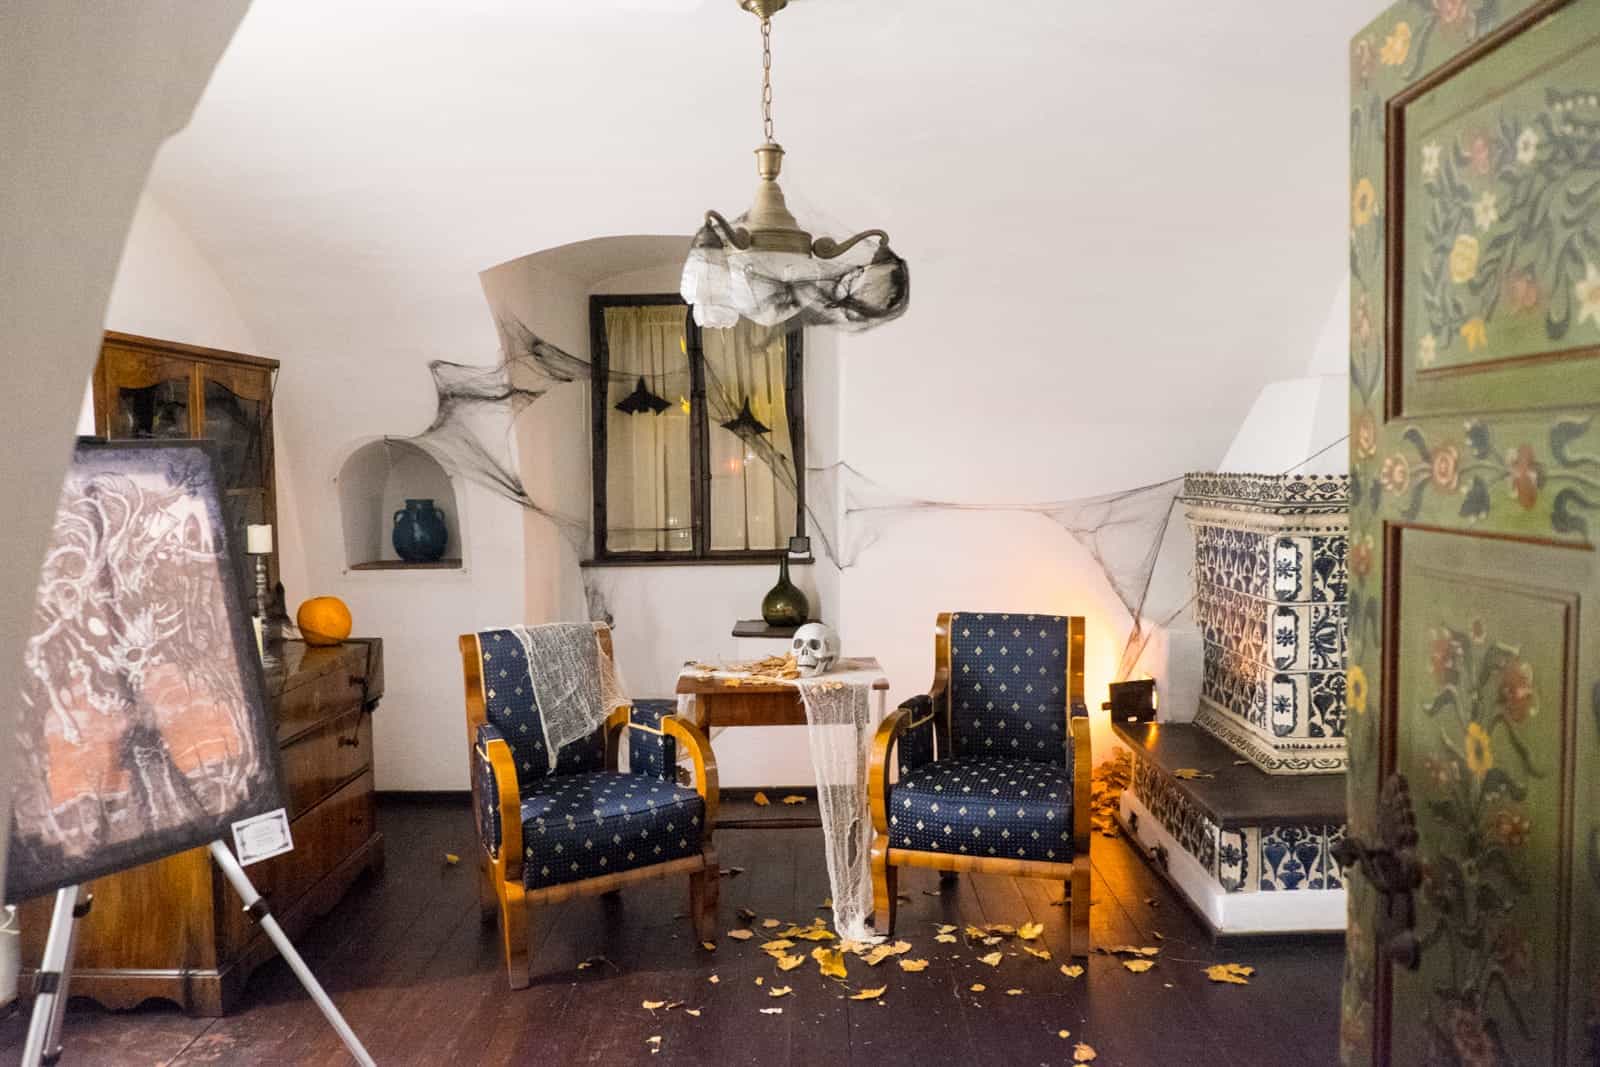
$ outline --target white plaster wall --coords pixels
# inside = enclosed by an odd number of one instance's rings
[[[831,379],[810,359],[807,389],[824,384],[838,404],[810,403],[812,462],[823,463],[815,419],[832,417],[836,455],[897,493],[975,503],[1012,503],[1093,495],[1216,465],[1262,387],[1306,367],[1344,257],[1347,38],[1384,0],[1340,0],[1269,20],[1248,0],[1153,12],[1139,5],[807,0],[778,20],[778,119],[790,202],[819,204],[845,223],[888,227],[914,275],[910,314],[882,330],[830,339]],[[751,194],[753,26],[731,3],[672,13],[592,0],[385,6],[278,0],[253,12],[189,132],[163,158],[157,187],[245,304],[262,349],[285,360],[280,410],[296,440],[301,542],[314,557],[341,558],[323,454],[361,436],[422,428],[433,412],[427,358],[489,362],[497,346],[476,275],[488,265],[601,233],[684,233],[709,205],[737,213]],[[943,608],[1081,611],[1090,617],[1089,703],[1098,707],[1128,620],[1070,537],[1036,518],[952,514],[903,523],[843,575],[816,574],[823,615],[841,624],[849,650],[883,657],[899,700],[927,684],[932,613]],[[313,557],[306,568],[315,592],[352,591],[359,626],[393,639],[391,694],[379,719],[381,785],[461,785],[460,700],[452,635],[489,621],[579,614],[572,547],[510,506],[468,494],[470,574],[349,581]],[[702,655],[766,585],[755,570],[683,579],[621,576],[616,602],[641,613],[639,648],[618,640],[654,688],[686,644]],[[534,286],[554,308],[545,330],[576,353],[587,352],[586,296],[604,272]],[[576,450],[544,473],[552,495],[586,511],[587,460]],[[519,446],[586,432],[586,407],[564,399],[545,426],[519,429]]]
[[[7,502],[7,550],[0,559],[0,602],[10,606],[0,617],[0,693],[18,691],[21,647],[28,635],[38,572],[68,458],[84,385],[95,361],[117,262],[156,148],[184,123],[247,5],[241,0],[199,3],[174,0],[107,6],[44,0],[23,0],[0,7],[0,101],[0,189],[0,346],[12,383],[0,401],[8,436],[0,471],[0,496]],[[0,886],[10,824],[10,789],[0,789]],[[13,745],[0,742],[0,782],[9,782]]]
[[[256,337],[247,324],[230,289],[184,227],[154,194],[147,192],[141,196],[118,268],[106,315],[106,328],[129,333],[260,355]]]

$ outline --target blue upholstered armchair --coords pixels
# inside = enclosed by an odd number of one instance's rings
[[[935,677],[929,693],[907,700],[881,724],[873,743],[869,785],[875,837],[872,851],[875,921],[879,933],[893,933],[898,866],[1034,876],[1061,880],[1068,894],[1072,954],[1088,955],[1089,868],[1091,756],[1083,670],[1084,618],[1031,615],[943,613],[938,618],[935,640]],[[898,780],[891,782],[891,759],[898,754]]]
[[[474,804],[483,850],[480,860],[480,900],[486,921],[499,917],[510,984],[515,989],[529,985],[527,914],[530,905],[607,892],[646,879],[684,874],[690,878],[690,915],[700,940],[714,939],[719,867],[711,836],[718,803],[717,769],[708,742],[696,727],[676,717],[672,701],[642,701],[615,709],[592,737],[564,745],[552,770],[521,640],[509,629],[461,635]],[[676,767],[680,754],[691,757],[696,775],[693,789],[677,784]],[[617,767],[622,730],[629,730],[628,767]],[[601,649],[610,656],[609,629],[596,625]]]

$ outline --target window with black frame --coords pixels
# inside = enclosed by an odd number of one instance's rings
[[[706,562],[774,559],[786,552],[791,537],[803,532],[803,419],[800,332],[769,329],[744,321],[729,329],[699,329],[677,295],[592,296],[595,562]]]

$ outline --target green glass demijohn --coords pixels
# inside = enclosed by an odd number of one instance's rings
[[[764,597],[762,603],[762,617],[769,626],[780,627],[798,627],[808,621],[809,603],[803,592],[789,580],[789,557],[786,552],[780,559],[779,581]]]

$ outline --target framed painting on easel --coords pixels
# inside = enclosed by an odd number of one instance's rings
[[[17,725],[18,762],[5,898],[18,901],[226,838],[234,822],[281,807],[277,747],[263,692],[261,666],[228,536],[213,446],[201,441],[105,443],[83,438],[65,481],[35,603]]]

